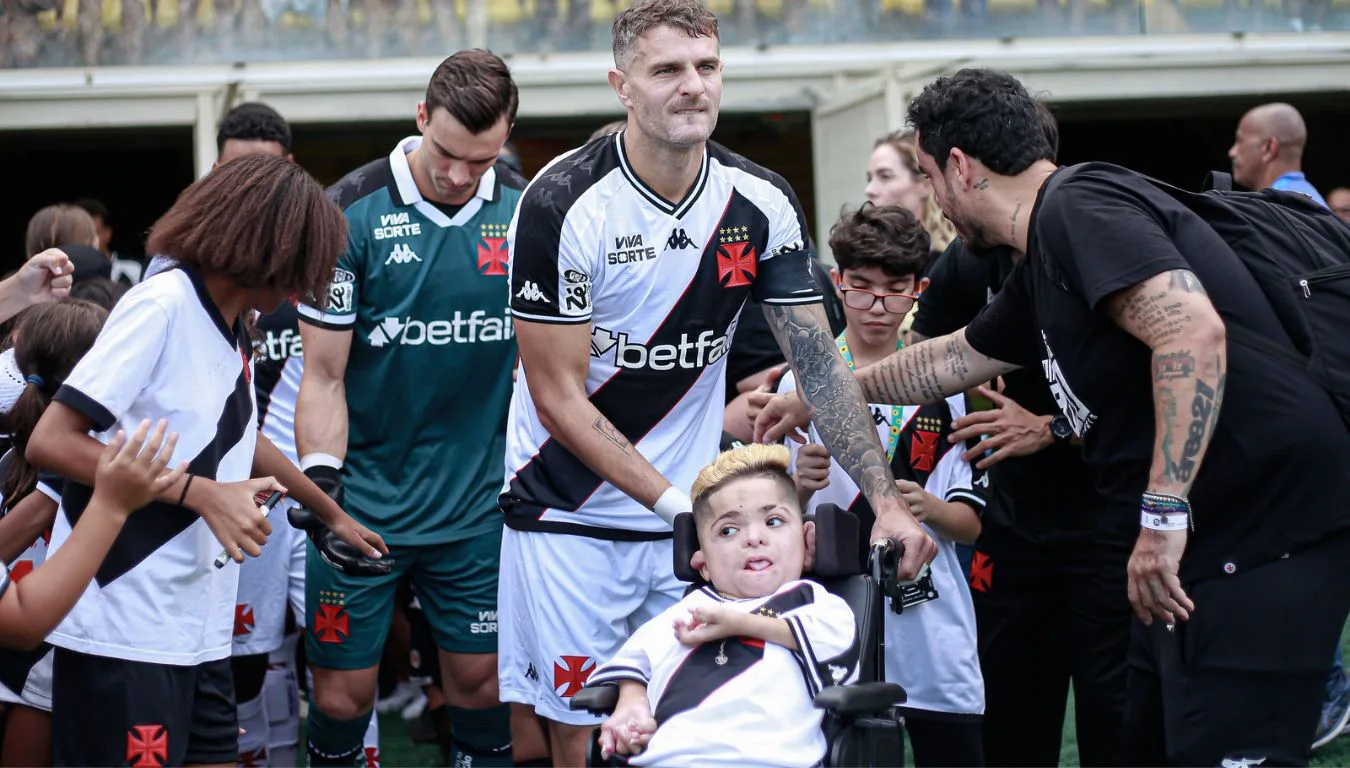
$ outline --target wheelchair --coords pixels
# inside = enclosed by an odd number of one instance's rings
[[[828,747],[822,765],[828,768],[868,767],[899,764],[903,751],[902,720],[895,708],[905,703],[908,696],[899,684],[885,682],[884,616],[886,597],[893,597],[899,610],[902,592],[914,586],[900,584],[894,575],[901,555],[899,544],[887,539],[865,549],[866,535],[855,515],[835,505],[821,505],[808,518],[816,523],[816,548],[814,564],[805,575],[843,599],[854,612],[861,652],[857,682],[823,688],[814,699],[815,708],[825,710],[822,725]],[[682,581],[691,582],[691,590],[703,585],[702,579],[690,565],[690,559],[699,546],[693,515],[685,512],[674,520],[674,574]],[[570,699],[570,709],[598,715],[610,715],[619,700],[617,684],[596,684],[580,691]],[[590,765],[627,765],[622,758],[601,759],[598,744],[593,744]]]

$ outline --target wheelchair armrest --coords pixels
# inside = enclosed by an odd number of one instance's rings
[[[570,698],[569,708],[574,711],[586,711],[595,715],[606,715],[611,714],[617,704],[619,696],[619,686],[614,684],[602,684],[592,687],[585,687]]]
[[[815,697],[814,707],[841,714],[857,714],[885,709],[905,703],[908,695],[899,684],[885,682],[870,682],[841,686],[831,686],[824,689]]]

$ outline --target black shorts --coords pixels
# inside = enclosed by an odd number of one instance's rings
[[[1350,535],[1342,533],[1280,559],[1185,586],[1196,607],[1191,619],[1168,630],[1161,620],[1146,628],[1136,620],[1129,655],[1125,732],[1127,765],[1212,765],[1241,763],[1266,766],[1307,765],[1321,706],[1328,665],[1338,643],[1350,603]]]
[[[169,765],[236,763],[238,754],[238,720],[229,658],[190,666],[173,666],[82,654],[57,647],[53,675],[53,759],[55,765],[129,765],[135,768]]]

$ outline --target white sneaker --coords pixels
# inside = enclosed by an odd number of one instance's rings
[[[388,714],[399,711],[415,700],[417,696],[422,695],[419,687],[412,682],[406,681],[399,683],[396,687],[388,696],[377,701],[375,708],[379,714]]]
[[[404,721],[413,721],[420,717],[427,707],[428,701],[424,693],[419,691],[418,696],[400,711],[401,716]]]

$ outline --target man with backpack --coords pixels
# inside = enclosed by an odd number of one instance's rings
[[[1327,667],[1350,602],[1350,476],[1341,468],[1350,440],[1343,416],[1346,388],[1334,375],[1348,358],[1334,325],[1350,315],[1350,273],[1346,229],[1309,201],[1280,193],[1187,195],[1120,167],[1096,163],[1058,169],[1048,160],[1033,99],[1013,76],[988,70],[964,70],[931,83],[908,107],[921,146],[920,161],[945,212],[966,241],[977,246],[1006,245],[1024,254],[1002,291],[964,330],[903,349],[857,374],[869,403],[933,401],[1022,366],[1039,368],[1078,438],[1101,491],[1110,501],[1139,507],[1140,533],[1128,565],[1128,597],[1136,612],[1129,659],[1124,748],[1126,765],[1306,765]],[[786,396],[764,407],[756,437],[772,438],[805,419],[795,399]]]

